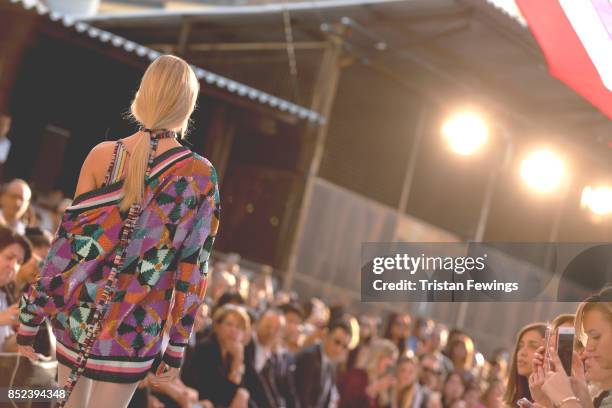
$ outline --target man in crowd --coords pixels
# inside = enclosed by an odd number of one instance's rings
[[[251,400],[259,407],[280,408],[295,407],[296,398],[295,387],[293,380],[294,370],[288,369],[283,356],[276,351],[282,340],[282,334],[285,324],[284,316],[279,310],[269,309],[264,312],[256,323],[252,339],[245,349],[245,385],[251,396]]]
[[[283,346],[286,351],[292,355],[295,355],[301,348],[301,340],[303,328],[304,312],[301,306],[299,303],[289,302],[281,305],[279,308],[282,312],[286,323],[283,335]]]
[[[420,356],[420,366],[419,383],[424,387],[431,391],[437,391],[441,389],[443,377],[445,373],[438,358],[435,355],[427,353]]]
[[[12,229],[23,236],[26,231],[26,226],[22,220],[29,207],[32,194],[31,190],[27,182],[21,179],[14,179],[6,185],[0,200],[0,224],[4,225]]]
[[[335,374],[336,364],[346,356],[351,336],[351,329],[348,322],[343,319],[331,322],[324,334],[322,340],[304,349],[296,357],[296,381],[301,408],[320,408],[333,406],[337,403],[338,397]]]

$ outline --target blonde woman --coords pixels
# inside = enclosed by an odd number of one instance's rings
[[[158,355],[163,355],[154,381],[170,381],[176,378],[197,311],[206,289],[207,263],[218,226],[219,202],[216,172],[212,165],[205,159],[178,143],[178,135],[184,135],[199,92],[199,83],[193,71],[186,62],[177,57],[166,55],[158,58],[147,68],[131,106],[131,116],[143,127],[137,133],[118,141],[101,143],[92,150],[83,164],[73,203],[66,211],[41,271],[41,277],[22,298],[18,341],[20,353],[32,359],[38,358],[31,345],[39,328],[46,318],[50,320],[57,340],[58,378],[69,397],[61,402],[69,407],[126,407],[139,381],[144,378]],[[167,347],[162,349],[163,337],[170,338]]]
[[[584,347],[580,354],[575,351],[571,378],[568,377],[560,362],[559,357],[551,349],[551,371],[547,372],[542,389],[554,406],[566,408],[612,408],[612,287],[608,287],[596,295],[590,297],[580,304],[576,313],[575,329],[577,338]],[[595,384],[599,390],[595,398],[591,401],[587,386],[584,382],[585,379]],[[544,356],[539,353],[534,361],[534,365],[538,368],[543,368]]]
[[[418,359],[410,355],[405,355],[400,357],[395,370],[396,378],[396,382],[391,391],[391,401],[389,405],[390,408],[421,408],[426,407],[430,397],[430,392],[421,386],[418,381],[420,368]]]
[[[208,400],[216,406],[236,408],[248,406],[249,392],[242,386],[243,382],[242,378],[245,371],[244,360],[244,349],[249,340],[251,329],[250,317],[242,306],[226,304],[217,309],[213,315],[213,333],[204,341],[197,345],[182,374],[182,378],[185,384],[198,390],[199,398]]]
[[[395,378],[392,374],[391,371],[398,357],[398,352],[397,348],[393,342],[387,339],[377,339],[372,342],[366,361],[365,368],[352,368],[343,373],[338,380],[338,387],[341,397],[339,407],[355,408],[362,407],[373,408],[386,406],[390,403],[389,394],[391,388],[395,383]]]

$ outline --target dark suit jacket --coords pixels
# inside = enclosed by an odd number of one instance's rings
[[[297,386],[297,392],[301,408],[327,408],[330,403],[332,393],[335,386],[335,378],[330,378],[333,385],[324,396],[323,386],[328,379],[322,377],[322,351],[319,343],[302,350],[296,357],[296,369],[295,382]],[[332,376],[334,374],[326,374]]]
[[[189,386],[199,391],[199,400],[208,399],[216,406],[229,406],[240,386],[232,382],[227,378],[230,365],[230,361],[224,363],[222,358],[220,346],[216,337],[213,333],[209,338],[196,346],[194,351],[189,360],[186,360],[182,372],[181,377],[184,383]]]
[[[287,353],[283,354],[272,354],[264,366],[262,370],[258,373],[255,368],[255,352],[256,346],[253,340],[245,347],[245,371],[244,384],[250,394],[249,406],[260,408],[294,408],[299,405],[297,401],[297,397],[294,380],[295,368],[295,364]]]

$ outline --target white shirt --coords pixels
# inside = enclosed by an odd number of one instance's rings
[[[254,364],[256,372],[260,373],[263,368],[268,360],[271,356],[271,351],[263,347],[258,341],[256,333],[253,333],[253,339],[255,348],[254,357]]]
[[[0,163],[5,163],[9,154],[11,146],[11,142],[8,138],[4,137],[0,139]]]
[[[13,229],[18,233],[22,235],[25,235],[26,230],[26,226],[22,221],[18,220],[17,219],[17,223],[14,226],[9,224],[6,220],[3,214],[3,212],[0,208],[0,219],[1,223],[2,223],[8,227]]]
[[[6,338],[14,334],[14,333],[10,325],[0,325],[0,351],[1,351]],[[8,309],[9,305],[6,297],[6,293],[0,289],[0,310],[3,311]]]

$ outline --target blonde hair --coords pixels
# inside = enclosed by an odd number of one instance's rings
[[[245,333],[249,333],[251,329],[251,324],[249,316],[245,309],[242,306],[228,303],[218,308],[214,313],[212,319],[215,327],[219,326],[230,315],[237,317],[240,321],[241,328],[243,329]]]
[[[391,357],[395,361],[398,357],[399,353],[396,345],[390,340],[382,338],[377,338],[372,341],[367,357],[366,370],[371,378],[380,374],[376,372],[379,362],[382,357]]]
[[[143,76],[138,90],[132,102],[129,115],[144,128],[154,130],[170,130],[177,131],[183,138],[188,129],[189,118],[195,107],[199,90],[199,82],[191,67],[181,58],[171,55],[163,55],[150,64]],[[133,203],[141,203],[144,195],[144,182],[150,150],[150,134],[145,132],[139,138],[131,153],[128,167],[123,187],[124,196],[119,207],[123,210],[127,210]]]
[[[612,286],[608,286],[600,291],[599,294],[589,297],[579,305],[576,314],[575,324],[576,338],[580,345],[585,347],[587,342],[588,337],[584,329],[584,318],[586,313],[593,310],[598,310],[602,312],[607,320],[612,326]]]

